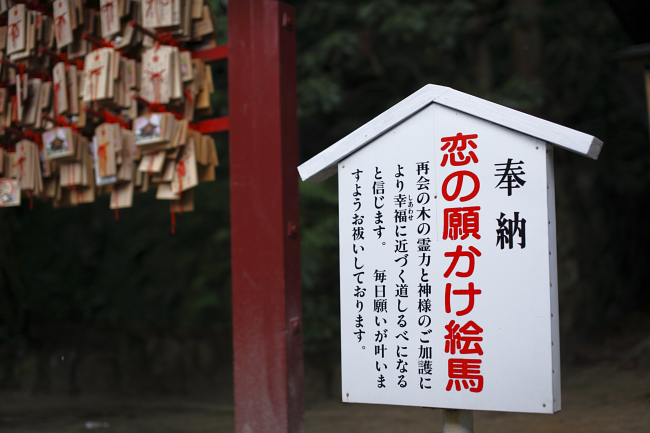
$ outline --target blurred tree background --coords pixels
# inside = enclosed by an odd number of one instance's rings
[[[555,151],[562,343],[565,362],[590,360],[586,345],[612,340],[623,350],[650,330],[650,304],[647,242],[650,232],[641,222],[648,218],[649,156],[648,126],[641,69],[624,68],[610,60],[611,54],[632,44],[606,2],[581,0],[290,0],[297,10],[298,79],[301,161],[305,161],[427,83],[448,86],[596,136],[606,143],[597,162],[559,150]],[[201,184],[196,191],[196,211],[179,216],[176,235],[169,234],[169,212],[165,202],[155,200],[151,192],[134,198],[134,208],[121,211],[117,222],[105,196],[94,204],[58,210],[36,201],[33,212],[27,206],[0,211],[0,387],[31,392],[132,392],[211,393],[219,386],[230,396],[231,348],[228,137],[216,134],[220,162],[216,182]],[[301,184],[304,336],[307,369],[322,376],[329,392],[335,393],[339,354],[339,305],[337,182],[336,176],[321,184]],[[218,115],[227,115],[226,65],[214,65],[213,72],[219,88],[214,101]],[[219,15],[220,43],[226,43],[226,1],[212,2]]]

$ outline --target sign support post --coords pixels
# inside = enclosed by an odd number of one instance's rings
[[[443,409],[443,433],[473,433],[473,410],[468,410]]]
[[[295,168],[298,162],[296,66],[296,48],[294,26],[294,8],[275,0],[235,0],[228,4],[228,61],[230,112],[231,227],[235,426],[236,433],[252,432],[297,433],[303,429],[303,378],[298,179]]]

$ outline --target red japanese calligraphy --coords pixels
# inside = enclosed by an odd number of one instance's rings
[[[441,138],[441,142],[445,143],[441,148],[442,151],[448,151],[443,156],[441,165],[442,167],[446,166],[448,159],[452,166],[461,166],[469,164],[472,161],[477,164],[478,159],[475,153],[471,149],[476,149],[477,147],[476,143],[471,140],[478,138],[477,134],[462,135],[460,132],[455,136]],[[469,144],[470,148],[467,157],[463,153]]]
[[[484,330],[474,322],[470,321],[463,325],[462,327],[453,320],[451,320],[449,324],[444,327],[448,333],[445,337],[445,352],[448,353],[455,354],[458,348],[460,354],[472,354],[483,355],[483,351],[479,343],[484,339],[478,336]]]
[[[445,309],[446,313],[451,313],[451,295],[464,295],[468,296],[468,306],[463,310],[457,311],[456,314],[458,316],[462,316],[467,314],[472,311],[474,306],[475,296],[482,294],[480,290],[474,288],[474,283],[468,283],[468,289],[463,289],[451,290],[451,283],[447,283],[445,291]]]
[[[481,346],[483,329],[470,319],[464,325],[451,319],[445,327],[445,353],[452,354],[483,356],[483,351]],[[454,241],[465,240],[471,237],[476,240],[480,240],[479,227],[479,217],[480,205],[469,207],[452,207],[443,209],[444,218],[442,239]],[[481,359],[448,359],[448,370],[449,380],[445,390],[450,391],[455,387],[455,391],[468,390],[472,392],[481,392],[483,388],[483,377],[480,371]],[[478,158],[475,152],[477,145],[474,140],[478,138],[478,134],[466,134],[458,133],[454,136],[443,137],[441,168],[449,165],[453,167],[467,166],[471,163],[478,164]],[[470,170],[460,170],[447,175],[442,184],[441,194],[448,203],[457,200],[462,203],[474,199],[480,191],[480,181],[478,176]],[[476,297],[481,294],[481,290],[475,288],[474,283],[470,282],[465,286],[453,290],[451,281],[445,288],[445,313],[463,317],[473,311]],[[446,278],[454,277],[465,278],[472,276],[475,270],[476,258],[481,256],[481,252],[474,246],[467,246],[465,251],[462,245],[456,245],[454,250],[445,252],[444,257],[452,259],[443,275]],[[454,298],[454,311],[452,311],[452,294]]]
[[[480,373],[480,365],[483,361],[476,359],[448,359],[448,373],[449,379],[446,390],[450,391],[455,382],[455,387],[457,391],[461,391],[461,382],[464,389],[469,389],[469,391],[477,393],[482,391],[483,387],[483,377]]]
[[[464,272],[458,271],[454,274],[459,277],[464,278],[471,276],[473,273],[475,265],[475,257],[481,256],[481,252],[476,248],[472,246],[469,247],[469,251],[463,251],[461,245],[458,245],[455,251],[451,252],[447,252],[443,255],[446,257],[452,257],[452,261],[450,265],[444,275],[445,279],[449,277],[455,268],[458,262],[461,257],[467,257],[469,260],[467,271]]]
[[[474,207],[470,207],[448,208],[444,209],[443,241],[444,240],[448,239],[455,240],[459,238],[462,240],[466,239],[470,234],[476,239],[480,239],[481,237],[479,233],[479,216],[478,212],[480,209],[479,205]]]
[[[470,178],[473,182],[473,187],[470,193],[460,198],[460,202],[464,202],[470,200],[478,194],[480,187],[480,182],[477,175],[467,170],[461,170],[453,173],[446,177],[442,185],[442,194],[446,201],[453,201],[457,199],[461,193],[462,187],[466,176]],[[455,187],[452,193],[449,195],[449,182],[456,177]]]

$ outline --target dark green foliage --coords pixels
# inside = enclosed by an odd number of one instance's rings
[[[631,45],[605,2],[556,0],[540,1],[540,10],[518,9],[515,1],[485,0],[463,1],[294,1],[298,12],[299,57],[298,61],[302,156],[305,161],[428,82],[448,86],[595,135],[605,142],[604,151],[597,162],[558,149],[555,154],[562,331],[571,339],[598,339],[607,332],[638,326],[647,326],[650,307],[647,248],[650,232],[642,223],[648,216],[648,131],[641,70],[610,63],[610,54]],[[337,234],[336,209],[331,202],[336,192],[334,179],[320,185],[303,185],[304,250],[303,259],[307,343],[329,337],[339,326],[332,317],[338,315],[338,271],[335,246]],[[537,26],[541,40],[537,51],[522,60],[515,57],[513,34],[517,28],[527,31]],[[337,340],[327,342],[319,356],[338,346]],[[526,74],[526,62],[539,62],[533,74]],[[562,352],[570,357],[576,348],[564,345]],[[332,251],[326,260],[322,251]],[[316,202],[320,188],[323,198]]]
[[[176,235],[171,234],[169,202],[154,199],[155,190],[134,197],[134,208],[120,210],[118,222],[109,208],[109,196],[100,196],[94,204],[59,210],[35,200],[33,212],[26,206],[16,209],[3,209],[0,224],[3,235],[0,239],[1,276],[0,293],[12,302],[1,302],[6,309],[0,316],[0,361],[3,366],[12,366],[11,358],[37,352],[46,354],[61,347],[81,347],[92,344],[92,329],[147,338],[159,335],[194,336],[199,337],[229,333],[231,319],[230,298],[229,190],[227,166],[227,136],[217,136],[218,152],[226,168],[217,169],[217,181],[200,185],[194,192],[198,210],[177,215]]]

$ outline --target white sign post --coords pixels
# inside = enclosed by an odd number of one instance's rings
[[[406,405],[468,410],[552,413],[561,409],[557,279],[552,145],[557,145],[596,159],[602,145],[598,139],[444,87],[428,85],[299,167],[303,180],[318,182],[339,171],[339,205],[341,300],[342,390],[344,402]],[[471,431],[471,412],[445,410],[445,431]]]

